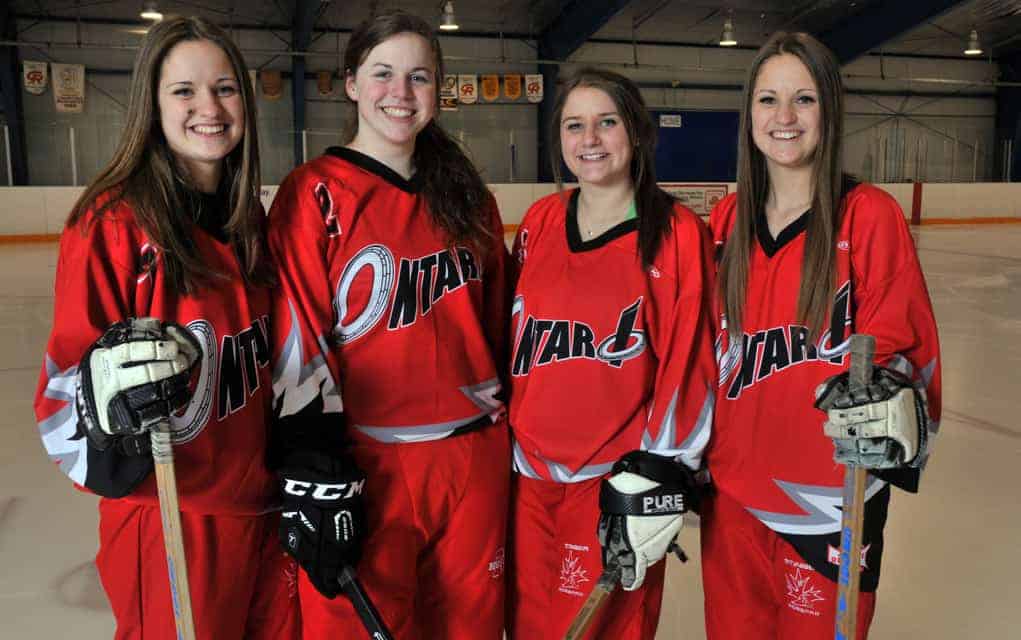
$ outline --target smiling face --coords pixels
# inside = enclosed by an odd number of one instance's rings
[[[752,90],[752,135],[755,145],[765,156],[767,165],[771,171],[782,168],[795,169],[810,169],[820,138],[821,113],[817,86],[807,68],[795,55],[781,54],[770,58],[761,65]]]
[[[403,32],[388,38],[372,48],[353,74],[348,74],[345,85],[348,98],[357,103],[358,130],[352,144],[375,156],[405,155],[413,152],[416,136],[436,114],[436,56],[425,38],[415,33]]]
[[[158,86],[158,103],[160,124],[170,150],[179,165],[203,191],[215,190],[221,172],[223,160],[241,141],[245,127],[245,112],[239,83],[229,58],[219,46],[207,40],[181,41],[169,51],[161,65]]]
[[[631,181],[630,169],[632,157],[632,146],[624,121],[611,97],[603,90],[591,87],[579,86],[572,90],[565,101],[559,129],[562,154],[565,163],[581,184],[589,184],[601,186],[614,186]]]

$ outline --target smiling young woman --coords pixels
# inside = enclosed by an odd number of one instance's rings
[[[746,81],[739,137],[737,193],[722,200],[711,212],[710,223],[719,256],[719,322],[715,325],[720,374],[716,397],[714,435],[705,456],[716,489],[702,512],[702,563],[708,636],[723,640],[755,638],[790,640],[833,638],[840,521],[838,509],[844,462],[871,469],[866,505],[857,640],[865,638],[875,607],[890,484],[915,492],[940,415],[939,345],[932,308],[904,214],[890,195],[842,173],[843,90],[839,66],[831,52],[807,33],[780,33],[771,37],[754,58]],[[876,337],[876,372],[867,394],[851,396],[847,383],[849,337],[854,332]],[[849,425],[847,415],[885,417]]]
[[[279,423],[285,436],[281,475],[284,482],[342,483],[359,489],[332,503],[288,493],[281,536],[285,549],[300,561],[299,589],[305,637],[358,636],[363,630],[350,602],[338,595],[337,571],[356,562],[363,584],[396,637],[499,640],[503,632],[503,568],[510,456],[503,405],[507,319],[509,315],[508,258],[496,203],[463,151],[435,121],[443,58],[433,25],[407,13],[395,12],[372,17],[352,32],[344,57],[345,90],[356,106],[355,132],[348,142],[293,170],[280,187],[270,214],[270,246],[279,263],[282,288],[274,318]]]
[[[278,498],[274,476],[267,466],[271,393],[267,320],[274,275],[265,250],[254,98],[243,59],[226,32],[200,18],[173,17],[151,27],[135,61],[125,128],[114,156],[75,204],[62,235],[56,276],[54,320],[36,398],[40,433],[49,455],[75,483],[101,496],[97,568],[117,623],[116,639],[177,637],[148,432],[158,423],[171,425],[183,537],[197,638],[298,638],[297,603],[290,590],[294,566],[280,553],[276,538]]]
[[[696,503],[699,490],[693,479],[709,432],[715,372],[711,339],[712,264],[708,233],[700,219],[656,185],[654,162],[656,128],[636,85],[620,74],[586,67],[565,78],[554,105],[551,161],[558,171],[562,160],[580,185],[534,202],[519,227],[514,247],[519,269],[512,312],[511,424],[514,443],[508,636],[514,640],[561,639],[604,568],[619,570],[622,589],[612,594],[608,610],[586,637],[638,640],[655,637],[664,582],[664,555],[681,526],[681,513]],[[644,491],[659,508],[653,513],[623,513],[620,504]]]

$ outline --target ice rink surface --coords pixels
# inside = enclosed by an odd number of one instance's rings
[[[922,227],[915,235],[939,323],[943,361],[944,409],[939,440],[917,496],[894,491],[886,533],[887,542],[873,640],[923,638],[927,640],[1002,639],[1019,637],[1021,610],[1017,600],[1021,582],[1021,483],[1015,473],[1021,465],[1021,384],[1021,225]],[[73,637],[79,640],[112,638],[114,624],[92,563],[97,547],[96,498],[74,490],[68,480],[47,460],[37,434],[32,402],[53,311],[52,287],[57,246],[52,244],[0,245],[0,572],[0,638],[44,640]],[[682,531],[682,545],[692,558],[685,566],[671,558],[658,640],[704,639],[696,525]]]

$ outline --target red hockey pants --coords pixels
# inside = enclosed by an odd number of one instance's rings
[[[217,516],[182,513],[181,518],[195,629],[197,640],[295,640],[300,634],[296,585],[296,566],[283,552],[278,541],[276,516]],[[109,599],[117,624],[115,640],[175,640],[176,636],[159,506],[139,506],[123,500],[101,499],[100,504],[100,546],[96,562],[101,581]]]
[[[511,552],[509,561],[508,636],[511,640],[561,640],[602,572],[601,548],[597,536],[599,513],[598,500],[601,478],[575,483],[560,483],[533,479],[514,474],[510,531]],[[665,562],[659,562],[648,568],[643,587],[628,593],[618,587],[593,622],[586,640],[648,640],[654,637],[659,618],[665,572]]]
[[[368,594],[397,640],[498,640],[502,639],[505,588],[504,559],[511,454],[506,422],[436,441],[394,444],[358,441],[351,450],[360,467],[366,472],[365,501],[368,517],[368,537],[357,572]],[[367,637],[350,601],[342,595],[330,601],[319,594],[301,570],[299,583],[304,639],[313,640]]]
[[[718,493],[703,503],[701,526],[701,551],[707,635],[708,640],[831,640],[834,636],[837,584],[812,569],[788,543],[753,516],[741,505],[724,494]],[[859,597],[857,639],[865,640],[874,613],[875,592],[862,592]]]

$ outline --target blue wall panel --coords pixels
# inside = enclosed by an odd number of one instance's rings
[[[653,114],[654,120],[659,125],[661,115],[681,117],[681,127],[659,127],[656,155],[657,180],[673,182],[734,182],[736,178],[737,138],[739,122],[739,113],[735,111],[714,111],[654,110]]]

